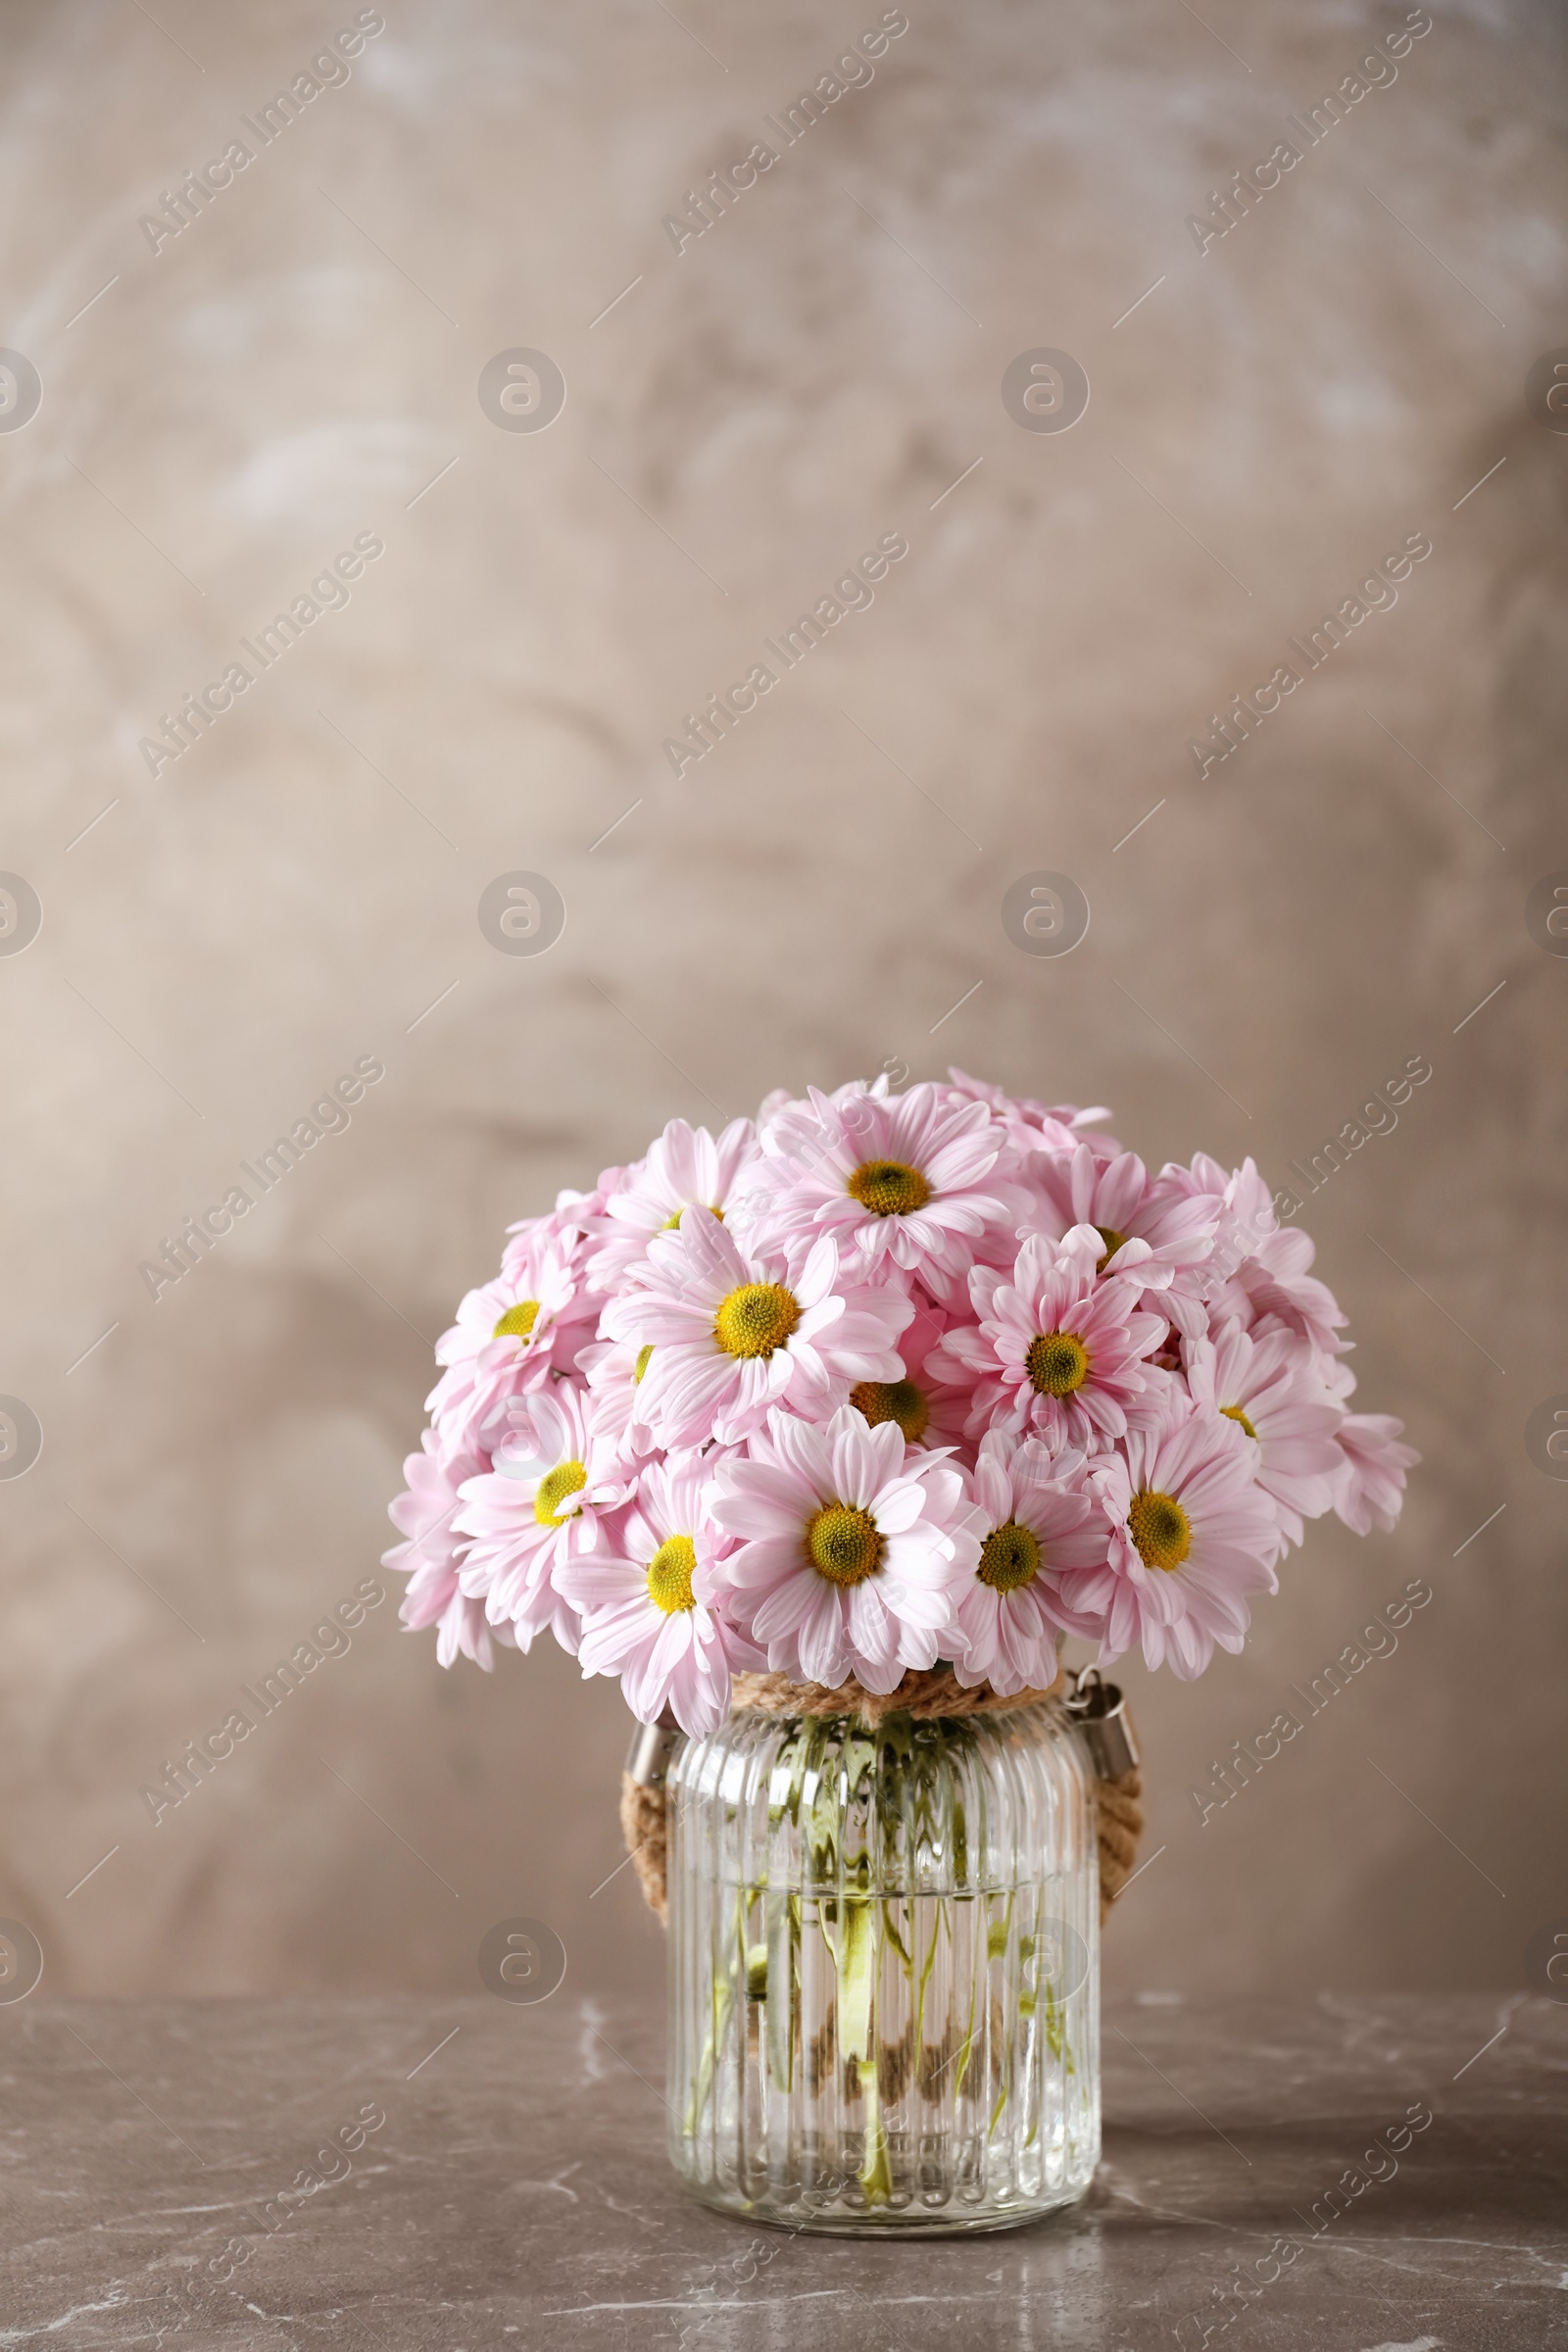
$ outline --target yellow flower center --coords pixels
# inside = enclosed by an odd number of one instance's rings
[[[661,1230],[666,1232],[679,1227],[687,1204],[684,1204],[664,1220]],[[716,1204],[704,1204],[710,1207],[711,1212],[719,1221],[723,1221],[723,1209]]]
[[[1000,1592],[1006,1592],[1027,1585],[1036,1577],[1040,1566],[1040,1550],[1038,1542],[1033,1532],[1011,1520],[992,1532],[983,1544],[976,1574],[981,1581]]]
[[[579,1510],[560,1511],[559,1506],[568,1495],[584,1488],[587,1482],[586,1467],[579,1461],[571,1460],[560,1464],[541,1479],[537,1488],[534,1507],[536,1522],[543,1527],[561,1527]]]
[[[1248,1436],[1257,1442],[1257,1432],[1244,1409],[1239,1406],[1230,1405],[1218,1408],[1223,1415],[1238,1423]]]
[[[647,1589],[652,1601],[664,1614],[690,1610],[695,1606],[693,1582],[696,1560],[694,1544],[690,1536],[680,1535],[667,1539],[656,1553],[647,1570]]]
[[[539,1310],[539,1301],[529,1299],[517,1302],[503,1313],[494,1326],[492,1337],[499,1338],[505,1336],[515,1337],[526,1341],[532,1333]]]
[[[1191,1546],[1191,1525],[1185,1510],[1175,1498],[1157,1491],[1142,1490],[1132,1497],[1129,1515],[1129,1528],[1144,1564],[1169,1572],[1177,1568],[1187,1559]]]
[[[811,1563],[825,1579],[841,1587],[857,1586],[874,1573],[881,1563],[883,1540],[870,1514],[862,1508],[834,1502],[816,1511],[807,1527],[807,1543]]]
[[[1036,1337],[1030,1344],[1026,1356],[1026,1366],[1032,1385],[1038,1394],[1061,1397],[1073,1393],[1083,1384],[1089,1369],[1089,1360],[1082,1341],[1073,1334],[1058,1331]]]
[[[720,1303],[714,1317],[714,1335],[720,1347],[736,1358],[765,1358],[788,1340],[800,1322],[801,1309],[791,1291],[777,1284],[746,1284],[731,1292]]]
[[[853,1387],[850,1394],[850,1402],[873,1428],[890,1420],[897,1423],[907,1444],[916,1444],[922,1438],[928,1424],[930,1409],[926,1395],[913,1381],[905,1380],[893,1383],[861,1382]]]
[[[913,1166],[891,1160],[874,1160],[861,1163],[849,1177],[847,1187],[849,1194],[878,1217],[909,1213],[922,1207],[930,1198],[930,1187],[925,1177]]]
[[[1103,1252],[1097,1263],[1097,1273],[1102,1272],[1107,1262],[1125,1243],[1128,1237],[1117,1229],[1097,1225],[1096,1229],[1104,1245]]]
[[[633,1374],[634,1385],[640,1384],[645,1374],[654,1351],[654,1345],[650,1342],[640,1348],[635,1362]]]

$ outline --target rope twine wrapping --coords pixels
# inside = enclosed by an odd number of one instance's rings
[[[734,1687],[734,1711],[783,1715],[850,1715],[873,1730],[890,1714],[904,1713],[922,1721],[1003,1714],[1060,1695],[1067,1683],[1064,1672],[1046,1690],[1026,1690],[1004,1698],[985,1686],[965,1690],[947,1666],[925,1672],[907,1672],[893,1693],[870,1693],[853,1679],[836,1690],[797,1683],[780,1674],[737,1676]],[[1144,1824],[1141,1770],[1135,1765],[1115,1778],[1095,1778],[1102,1924],[1132,1874]],[[627,1850],[648,1905],[662,1923],[667,1917],[667,1830],[664,1784],[640,1782],[627,1771],[621,1776],[620,1820]]]
[[[1101,1925],[1134,1871],[1137,1852],[1145,1825],[1141,1770],[1136,1766],[1114,1779],[1095,1781],[1101,1897]]]
[[[906,1713],[917,1721],[1005,1713],[1062,1693],[1067,1682],[1062,1670],[1046,1690],[1028,1689],[1002,1698],[987,1684],[970,1689],[959,1684],[950,1665],[926,1671],[907,1671],[892,1693],[868,1692],[854,1677],[836,1689],[796,1682],[782,1674],[740,1674],[734,1678],[732,1712],[758,1711],[773,1715],[851,1716],[873,1730],[890,1714]]]
[[[623,1771],[619,1811],[623,1838],[646,1902],[662,1923],[666,1921],[667,1830],[664,1787],[641,1785]]]

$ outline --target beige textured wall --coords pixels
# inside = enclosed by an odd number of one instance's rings
[[[1027,1092],[1113,1103],[1118,1133],[1154,1160],[1202,1148],[1281,1173],[1412,1055],[1434,1076],[1305,1211],[1360,1342],[1361,1405],[1401,1413],[1427,1459],[1394,1539],[1317,1528],[1246,1651],[1189,1689],[1127,1667],[1153,1789],[1150,1868],[1115,1919],[1109,1969],[1148,1985],[1511,1984],[1533,1929],[1564,1912],[1558,1776],[1567,1494],[1526,1455],[1528,1414],[1568,1382],[1560,1214],[1565,967],[1528,934],[1527,892],[1568,860],[1561,775],[1567,444],[1527,414],[1526,369],[1567,336],[1562,60],[1546,10],[1434,0],[1435,29],[1239,226],[1200,257],[1184,220],[1404,14],[1350,5],[1087,10],[909,0],[910,30],[715,228],[676,257],[660,219],[881,13],[874,5],[386,0],[386,31],[191,225],[153,254],[137,220],[356,13],[59,4],[8,16],[0,191],[6,341],[39,369],[43,406],[1,443],[7,867],[38,892],[42,932],[0,965],[5,1320],[0,1385],[39,1416],[42,1458],[1,1491],[0,1910],[36,1930],[56,1987],[107,1991],[470,1985],[479,1936],[514,1911],[555,1924],[582,1989],[630,1984],[662,1965],[615,1843],[621,1702],[556,1653],[445,1675],[385,1604],[188,1803],[152,1826],[137,1788],[368,1574],[455,1297],[493,1268],[504,1223],[640,1148],[664,1120],[748,1110],[768,1087],[956,1059]],[[715,755],[674,781],[660,740],[885,531],[910,554]],[[1186,739],[1411,531],[1435,552],[1240,754],[1199,782]],[[137,740],[362,532],[386,553],[196,747],[150,777]],[[1416,1576],[1435,1598],[1245,1795],[1200,1829],[1187,1788]],[[362,1055],[386,1075],[229,1238],[154,1303],[137,1265]],[[1017,953],[998,919],[1007,884],[1039,866],[1073,874],[1094,907],[1088,940],[1061,961]],[[1070,433],[1021,431],[998,394],[1007,362],[1037,345],[1073,353],[1094,393]],[[518,867],[552,877],[569,919],[548,956],[503,956],[475,920],[484,886]],[[499,431],[475,397],[483,364],[517,345],[549,353],[569,394],[549,431]]]

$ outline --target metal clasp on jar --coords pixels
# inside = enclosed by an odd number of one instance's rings
[[[1139,1765],[1139,1752],[1121,1689],[1102,1680],[1098,1668],[1091,1666],[1077,1671],[1064,1703],[1069,1717],[1084,1743],[1098,1778],[1102,1781],[1116,1781]]]
[[[635,1786],[653,1788],[663,1787],[674,1748],[684,1738],[672,1716],[667,1715],[655,1725],[638,1724],[630,1744],[624,1767],[626,1776]]]

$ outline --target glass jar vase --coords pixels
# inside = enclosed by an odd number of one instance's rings
[[[1078,2198],[1099,2159],[1099,1885],[1093,1773],[1065,1711],[1054,1699],[971,1717],[923,1720],[896,1712],[870,1730],[854,1717],[741,1712],[671,1757],[667,1781],[671,2156],[677,2172],[703,2202],[751,2219],[851,2235],[932,2234],[1014,2227]]]

